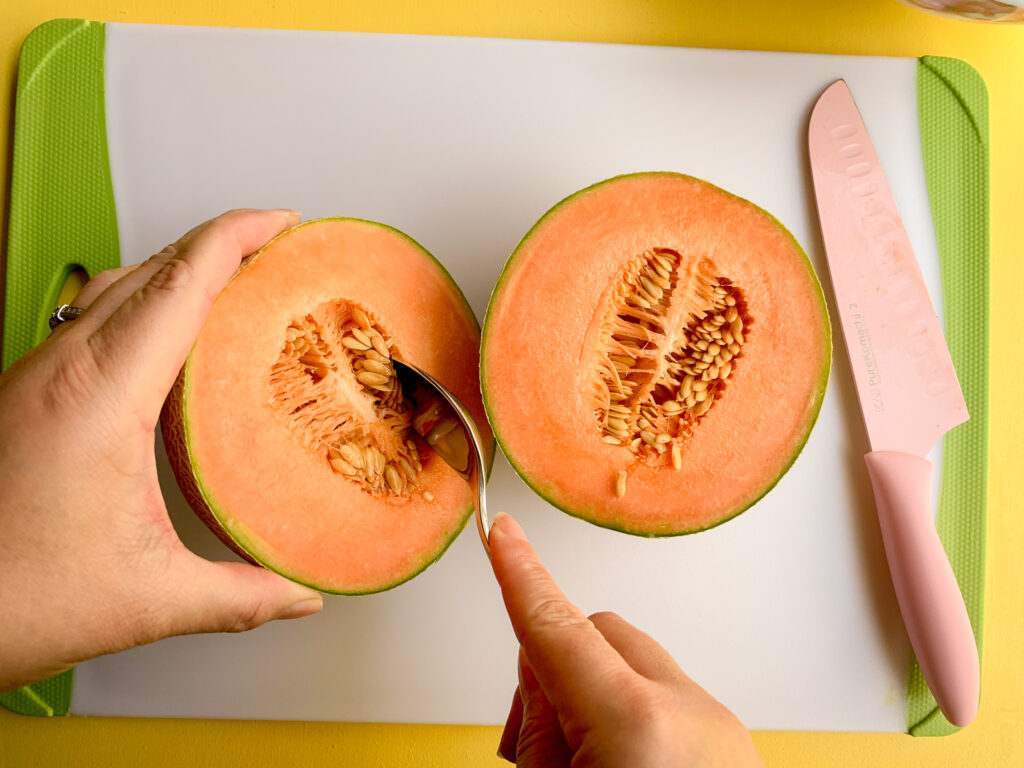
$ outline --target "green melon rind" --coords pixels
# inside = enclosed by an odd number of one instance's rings
[[[273,562],[273,558],[263,556],[261,543],[249,537],[238,526],[234,525],[216,502],[214,494],[204,481],[200,470],[192,461],[192,437],[187,414],[191,385],[190,370],[192,357],[191,352],[182,369],[182,387],[180,429],[188,460],[186,464],[191,478],[180,478],[178,481],[191,479],[211,515],[223,533],[235,545],[232,549],[290,580],[323,592],[351,596],[366,595],[390,590],[412,579],[442,557],[464,528],[475,510],[472,504],[462,514],[457,523],[446,537],[443,546],[432,556],[427,557],[411,571],[394,581],[364,590],[346,591],[329,587],[306,580]],[[329,221],[345,221],[366,224],[386,229],[406,240],[432,261],[445,277],[479,334],[481,327],[466,297],[441,262],[409,235],[389,225],[365,219],[350,217],[325,217],[301,223],[277,235],[254,254],[243,262],[228,284],[241,274],[268,248],[279,239],[300,228]],[[495,453],[491,444],[486,476],[490,477]],[[176,463],[172,462],[176,474],[180,471]]]
[[[808,256],[791,232],[774,216],[750,201],[696,177],[669,171],[652,171],[619,175],[593,184],[568,196],[549,209],[526,233],[509,256],[491,294],[486,312],[481,336],[480,381],[483,404],[498,444],[512,468],[528,487],[553,506],[571,516],[603,528],[633,535],[656,538],[691,534],[709,530],[733,519],[754,505],[777,485],[793,465],[805,446],[819,415],[827,388],[832,362],[832,327],[822,287]],[[574,509],[556,500],[552,492],[541,488],[518,466],[502,438],[500,424],[490,406],[485,368],[491,313],[506,281],[513,272],[516,256],[537,229],[551,216],[568,204],[600,187],[625,179],[661,176],[684,179],[699,183],[752,207],[765,216],[789,238],[801,256],[813,283],[825,330],[825,362],[819,374],[815,397],[810,406],[807,426],[802,439],[775,478],[754,497],[712,524],[700,527],[675,530],[654,531],[634,528],[608,520],[600,521],[592,518],[592,508]]]

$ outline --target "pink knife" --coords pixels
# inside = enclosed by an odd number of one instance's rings
[[[837,306],[871,449],[865,458],[874,493],[886,557],[904,624],[924,677],[945,717],[957,727],[973,721],[978,707],[980,676],[977,646],[962,595],[934,525],[931,498],[932,465],[924,456],[943,434],[969,417],[945,340],[900,215],[872,142],[846,83],[840,79],[824,91],[813,109],[809,129],[810,160],[818,209]]]

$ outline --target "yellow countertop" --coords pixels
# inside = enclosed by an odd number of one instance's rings
[[[981,708],[976,722],[961,733],[943,739],[916,739],[905,735],[759,732],[754,739],[769,765],[796,768],[824,766],[1024,766],[1024,664],[1021,659],[1024,609],[1024,515],[1011,499],[1024,497],[1024,473],[1020,466],[1024,413],[1017,395],[1024,357],[1011,343],[1016,328],[1010,316],[1024,278],[1024,140],[1024,28],[948,20],[909,8],[894,0],[720,0],[711,3],[694,0],[376,0],[164,0],[155,3],[144,0],[0,0],[0,92],[9,95],[0,105],[0,143],[8,147],[17,56],[22,41],[35,26],[51,18],[78,17],[104,21],[443,34],[899,56],[940,55],[962,58],[978,69],[989,86],[992,152],[991,355],[988,564]],[[500,731],[498,727],[90,718],[37,719],[17,716],[0,709],[0,766],[301,765],[392,766],[476,766],[504,764],[494,756]],[[6,234],[10,148],[0,154],[4,186],[3,229]]]

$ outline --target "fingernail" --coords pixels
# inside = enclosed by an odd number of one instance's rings
[[[323,599],[321,595],[316,597],[304,599],[293,604],[276,618],[280,620],[294,619],[304,617],[319,612],[323,606]]]
[[[527,537],[522,528],[516,520],[505,512],[498,512],[495,516],[493,522],[491,532],[492,536],[495,530],[500,534],[516,540],[526,541]]]
[[[297,223],[301,220],[302,212],[294,209],[278,209],[281,213],[285,214],[289,224],[293,225]]]

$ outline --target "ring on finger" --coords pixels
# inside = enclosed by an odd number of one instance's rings
[[[52,311],[49,318],[49,327],[51,331],[62,323],[76,319],[82,315],[85,309],[67,304],[61,304]]]

